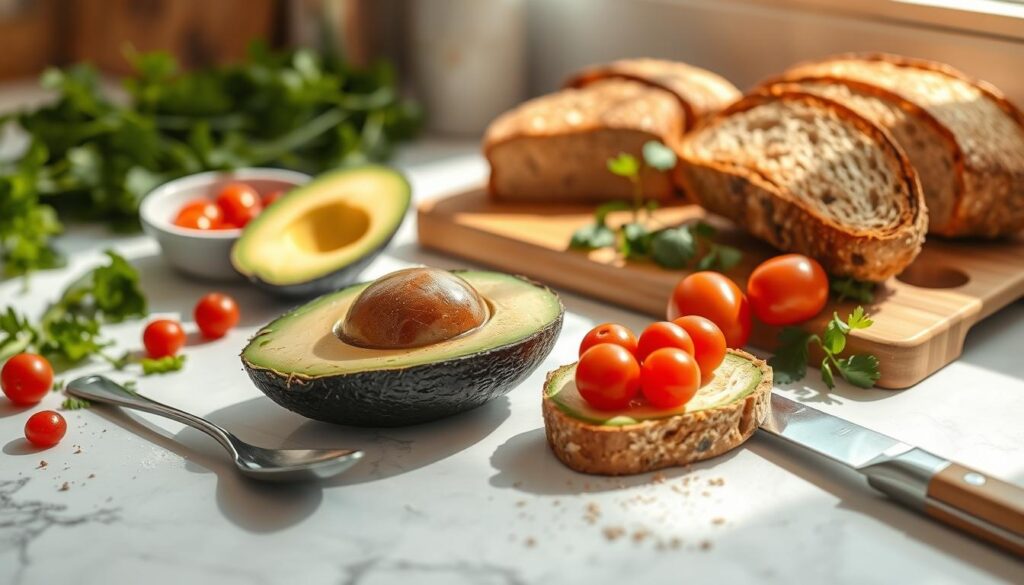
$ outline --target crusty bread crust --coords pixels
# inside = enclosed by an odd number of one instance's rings
[[[740,98],[742,94],[734,85],[724,78],[710,71],[680,62],[647,58],[619,60],[586,68],[570,77],[564,85],[569,88],[580,88],[602,79],[619,78],[632,80],[663,89],[676,96],[685,113],[684,131],[689,132],[715,114]]]
[[[770,410],[770,396],[773,385],[771,368],[765,362],[741,350],[728,350],[749,360],[761,369],[762,379],[754,391],[745,397],[712,409],[622,426],[594,425],[567,415],[543,392],[542,409],[548,443],[557,458],[567,466],[579,472],[603,475],[623,475],[643,473],[674,466],[681,466],[720,455],[744,443],[766,418]]]
[[[897,161],[902,185],[906,185],[906,195],[900,206],[900,219],[894,226],[884,229],[861,229],[841,224],[809,208],[771,179],[748,168],[703,159],[684,143],[681,153],[682,163],[677,166],[677,178],[687,195],[710,211],[734,220],[752,234],[783,250],[802,253],[817,259],[831,274],[869,281],[881,281],[897,274],[910,264],[920,251],[927,226],[927,214],[918,177],[905,155],[885,131],[842,104],[814,94],[792,91],[775,87],[746,97],[721,113],[722,118],[778,100],[796,100],[834,111],[843,119],[849,122]],[[715,131],[713,119],[703,131]]]
[[[994,103],[1024,134],[1024,114],[996,88],[989,83],[975,79],[946,64],[882,53],[850,53],[838,55],[821,60],[797,64],[779,77],[761,84],[768,85],[781,81],[822,81],[845,84],[860,91],[874,93],[878,98],[895,102],[915,116],[919,121],[939,130],[947,139],[955,167],[954,201],[950,203],[951,213],[941,221],[933,221],[929,232],[948,237],[973,236],[998,237],[1014,233],[1024,228],[1024,152],[1019,153],[1019,163],[1013,169],[1000,165],[991,165],[987,168],[974,168],[965,152],[974,138],[973,134],[984,134],[985,128],[979,128],[962,142],[955,132],[931,113],[926,105],[915,103],[907,97],[863,79],[853,79],[820,71],[829,64],[847,61],[882,62],[896,66],[933,72],[968,84]]]
[[[607,159],[624,152],[640,157],[642,144],[649,140],[659,140],[674,148],[683,132],[683,114],[674,97],[662,90],[624,79],[612,79],[593,84],[583,89],[568,89],[529,100],[496,118],[488,128],[483,141],[483,151],[490,164],[489,193],[496,199],[520,201],[582,201],[595,202],[631,198],[632,186],[628,181],[613,176],[606,166]],[[647,169],[641,178],[644,193],[651,199],[668,200],[677,197],[675,186],[662,173]]]

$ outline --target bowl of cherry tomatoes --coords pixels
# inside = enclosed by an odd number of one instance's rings
[[[156,239],[166,260],[175,268],[187,274],[205,279],[222,281],[240,278],[230,262],[231,249],[247,223],[293,189],[310,181],[309,175],[293,171],[269,168],[246,168],[232,171],[212,171],[187,176],[165,183],[148,194],[140,204],[140,217],[145,232]]]

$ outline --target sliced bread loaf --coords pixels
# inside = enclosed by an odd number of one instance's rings
[[[631,198],[632,184],[607,170],[607,160],[625,152],[640,158],[643,144],[653,139],[674,145],[683,133],[684,118],[676,99],[668,92],[630,80],[607,80],[579,89],[567,89],[531,100],[500,116],[489,127],[484,139],[484,153],[491,165],[490,192],[494,198],[521,201],[602,201]],[[676,191],[670,176],[647,168],[641,177],[644,194],[651,199],[666,200],[675,196]]]
[[[976,236],[995,237],[1012,233],[1024,228],[1024,118],[1019,110],[991,85],[971,79],[953,68],[937,63],[889,55],[845,55],[795,66],[768,85],[777,85],[781,82],[797,82],[804,90],[825,95],[841,102],[890,131],[919,172],[928,207],[931,233],[947,236]]]
[[[565,86],[579,88],[604,79],[630,79],[660,88],[676,96],[685,114],[684,130],[689,131],[704,122],[712,115],[723,109],[741,97],[740,91],[731,83],[715,73],[683,63],[657,59],[641,58],[620,60],[587,68],[570,77]]]
[[[802,253],[818,259],[831,274],[878,282],[898,273],[915,259],[923,242],[927,224],[927,214],[918,178],[906,157],[883,130],[848,107],[813,94],[775,90],[745,97],[686,139],[681,148],[683,162],[677,168],[679,180],[691,197],[711,211],[732,219],[754,235],[783,250]]]

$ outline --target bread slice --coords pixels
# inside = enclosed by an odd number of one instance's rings
[[[740,91],[731,83],[722,77],[707,70],[679,62],[655,59],[643,58],[620,60],[587,68],[570,77],[565,87],[580,88],[604,79],[629,79],[658,87],[675,95],[685,113],[684,130],[690,131],[741,97]]]
[[[483,149],[491,167],[489,190],[495,199],[522,201],[573,201],[596,202],[632,198],[632,185],[628,180],[614,175],[607,169],[607,160],[625,152],[640,158],[643,144],[654,139],[674,146],[683,132],[684,115],[673,95],[660,89],[633,81],[617,79],[597,82],[582,89],[567,89],[526,102],[496,119],[486,131]],[[670,175],[646,168],[641,177],[643,191],[648,198],[665,201],[678,196]]]
[[[879,282],[902,271],[918,254],[926,232],[927,215],[918,177],[907,159],[885,131],[844,105],[812,94],[788,91],[771,91],[745,97],[686,139],[681,149],[682,163],[677,168],[679,180],[690,196],[707,209],[736,221],[752,234],[783,250],[802,253],[817,259],[832,274]]]
[[[762,360],[740,350],[729,350],[730,354],[750,361],[760,373],[760,380],[752,391],[737,399],[716,405],[712,408],[666,417],[619,425],[595,424],[570,415],[552,399],[547,389],[560,378],[565,380],[574,370],[575,364],[560,368],[548,374],[542,401],[542,410],[548,443],[556,457],[570,468],[585,473],[607,475],[621,475],[642,473],[674,466],[680,466],[717,456],[737,447],[749,438],[770,413],[770,396],[773,385],[771,368]]]
[[[1024,229],[1024,115],[992,85],[970,78],[947,65],[885,54],[849,54],[795,66],[771,83],[796,82],[803,88],[838,100],[889,130],[919,171],[930,217],[929,232],[945,236],[971,236],[998,237]]]

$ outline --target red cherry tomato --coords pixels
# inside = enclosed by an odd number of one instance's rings
[[[673,323],[664,321],[651,324],[642,332],[638,342],[636,356],[641,363],[655,350],[667,347],[675,347],[683,350],[693,355],[695,349],[693,341],[684,329]]]
[[[38,403],[51,390],[53,382],[53,371],[49,362],[41,356],[29,353],[21,353],[13,356],[5,363],[0,371],[0,384],[4,393],[11,402],[17,405],[30,405]]]
[[[205,200],[196,200],[188,203],[180,209],[178,214],[174,222],[176,226],[194,229],[206,230],[219,229],[223,229],[224,225],[224,220],[222,211],[217,205],[212,202]]]
[[[759,265],[750,275],[747,286],[747,292],[754,315],[761,321],[769,325],[788,325],[806,321],[821,312],[827,302],[829,291],[828,276],[819,263],[811,258],[797,254],[786,254],[769,259]]]
[[[210,339],[214,339],[222,337],[239,322],[240,314],[239,307],[233,298],[223,293],[210,293],[201,298],[194,310],[194,318],[203,336]]]
[[[35,445],[41,447],[51,447],[59,443],[66,433],[67,427],[65,419],[58,413],[51,410],[36,412],[27,420],[24,430],[26,439]]]
[[[589,349],[581,356],[576,368],[575,378],[578,391],[585,400],[595,408],[603,410],[619,410],[627,407],[632,399],[636,397],[640,388],[640,367],[632,353],[618,345],[605,343],[596,345]]]
[[[724,334],[728,347],[738,348],[745,345],[750,335],[751,323],[750,309],[746,297],[730,279],[716,272],[704,271],[691,274],[680,281],[675,288],[669,303],[667,313],[670,321],[684,315],[700,315],[714,322]]]
[[[251,187],[243,183],[231,183],[222,188],[216,199],[216,203],[223,213],[225,223],[242,228],[262,211],[263,205],[258,193]]]
[[[672,322],[683,328],[689,335],[693,342],[695,350],[694,355],[700,369],[702,382],[706,383],[723,360],[727,349],[725,337],[720,328],[710,320],[698,315],[688,315],[676,319]]]
[[[699,367],[692,355],[679,348],[665,347],[655,351],[647,357],[641,368],[641,390],[645,398],[654,406],[660,408],[675,408],[683,405],[692,399],[700,385],[701,379]]]
[[[148,356],[155,359],[175,355],[184,346],[186,338],[183,328],[177,321],[166,319],[159,319],[148,324],[143,333],[143,343],[146,349]]]
[[[285,192],[281,190],[277,190],[265,195],[262,199],[263,206],[264,208],[268,207],[285,195]]]
[[[601,343],[609,343],[621,346],[634,355],[637,349],[637,339],[633,332],[627,328],[621,325],[613,323],[605,323],[595,327],[589,331],[582,341],[579,350],[579,355],[582,356],[589,348]]]

